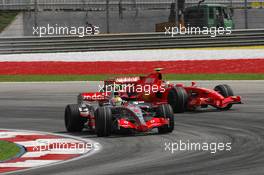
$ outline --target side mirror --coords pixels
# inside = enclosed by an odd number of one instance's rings
[[[191,86],[196,86],[198,84],[195,82],[191,82]]]
[[[184,87],[184,84],[180,83],[175,85],[177,86],[175,87]]]

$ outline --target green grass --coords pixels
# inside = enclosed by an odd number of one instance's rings
[[[19,153],[20,149],[16,144],[9,142],[4,141],[0,141],[0,161],[4,161],[12,158],[15,156]]]
[[[13,21],[18,13],[17,11],[0,11],[0,31],[1,33],[4,29],[6,27]]]
[[[106,79],[110,77],[123,76],[139,76],[137,75],[121,75],[115,74],[117,75],[0,75],[0,82],[33,82],[38,81],[36,82],[47,81],[97,81]],[[164,79],[169,80],[264,80],[264,74],[164,74]]]

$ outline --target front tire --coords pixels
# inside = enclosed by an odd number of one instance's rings
[[[223,84],[221,85],[219,85],[214,88],[214,90],[221,94],[222,96],[226,98],[226,97],[233,96],[234,96],[233,90],[232,89],[229,85]],[[232,106],[232,104],[227,105],[225,108],[220,108],[218,109],[225,110],[229,110]]]
[[[95,115],[95,120],[96,132],[98,137],[106,137],[111,135],[112,129],[112,112],[110,108],[106,107],[100,107],[96,110]]]
[[[167,99],[169,104],[170,104],[173,109],[174,113],[182,113],[186,111],[187,102],[188,98],[188,94],[187,93],[183,87],[175,87],[171,89],[168,94],[168,99]]]
[[[64,117],[66,130],[69,132],[81,132],[84,127],[85,119],[80,116],[79,107],[77,104],[69,104],[71,105],[67,105],[65,109],[65,113]]]
[[[159,106],[157,110],[157,115],[160,117],[164,117],[168,119],[169,120],[169,124],[164,126],[162,126],[158,128],[158,132],[161,134],[168,133],[172,132],[174,129],[174,116],[173,111],[170,105],[168,104],[164,104],[160,106]]]

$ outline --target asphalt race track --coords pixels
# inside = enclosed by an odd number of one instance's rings
[[[216,174],[258,175],[263,174],[264,168],[264,81],[233,81],[224,83],[230,84],[233,88],[237,95],[241,95],[244,103],[243,105],[236,105],[229,111],[222,112],[212,109],[208,111],[189,112],[175,115],[176,119],[176,127],[173,133],[168,135],[157,135],[154,131],[150,133],[136,136],[122,136],[116,135],[109,138],[99,138],[86,132],[74,134],[76,136],[93,139],[101,144],[103,148],[100,152],[94,155],[80,160],[54,166],[37,169],[15,174],[40,175],[54,175],[105,174],[188,174],[196,175],[197,174]],[[56,133],[65,133],[63,117],[65,104],[76,103],[76,96],[80,91],[96,90],[98,83],[89,83],[89,90],[86,82],[68,82],[66,83],[0,83],[0,128],[21,129],[53,132]],[[213,154],[208,151],[179,151],[172,153],[164,150],[164,141],[179,141],[179,140],[187,142],[232,142],[232,151],[223,151]],[[223,82],[211,82],[201,81],[199,85],[213,88],[214,86]]]

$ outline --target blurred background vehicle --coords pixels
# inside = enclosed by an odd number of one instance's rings
[[[264,0],[207,0],[198,4],[200,0],[69,0],[65,1],[57,0],[0,0],[0,12],[4,13],[12,11],[21,12],[16,19],[16,24],[3,35],[16,36],[29,36],[33,34],[32,26],[48,26],[46,24],[62,26],[84,26],[88,23],[95,26],[100,26],[100,33],[133,33],[152,32],[159,31],[156,25],[166,23],[166,25],[183,24],[211,26],[231,26],[237,29],[249,29],[264,28],[263,20],[264,16],[263,10],[264,4]],[[18,31],[13,33],[9,30]]]

